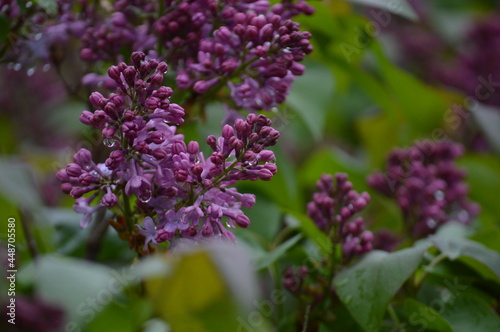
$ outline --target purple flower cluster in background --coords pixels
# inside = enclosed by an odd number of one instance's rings
[[[303,74],[305,67],[298,63],[312,51],[309,32],[300,32],[300,25],[290,19],[299,14],[312,14],[314,9],[303,0],[295,1],[287,0],[274,5],[265,0],[227,0],[219,2],[214,0],[170,0],[154,4],[147,1],[117,1],[111,6],[100,6],[90,3],[58,0],[56,14],[49,16],[38,6],[31,7],[30,14],[18,18],[33,21],[32,27],[25,32],[19,32],[18,40],[11,48],[14,54],[7,54],[7,58],[24,58],[19,65],[34,66],[38,60],[49,63],[61,56],[53,51],[67,43],[71,37],[80,41],[80,58],[90,65],[103,61],[114,63],[122,61],[122,54],[129,54],[134,51],[141,51],[157,59],[167,61],[177,73],[177,88],[189,90],[194,96],[210,92],[212,98],[221,88],[228,87],[228,94],[231,98],[230,108],[243,108],[250,111],[269,110],[283,102],[295,77]],[[100,74],[95,72],[86,77],[85,82],[102,83]],[[20,14],[13,3],[3,9],[7,15]],[[43,14],[43,20],[35,21],[38,14]]]
[[[495,89],[498,89],[497,85],[500,80],[500,66],[498,59],[500,56],[500,15],[497,14],[478,22],[469,32],[465,40],[463,48],[458,54],[457,63],[454,68],[445,68],[443,76],[443,81],[448,84],[461,90],[469,96],[473,96],[482,102],[493,106],[500,107],[500,97],[499,93],[495,93]],[[484,82],[491,82],[483,87]],[[479,91],[478,86],[482,87]]]
[[[298,63],[312,50],[309,40],[311,36],[309,32],[300,32],[299,24],[290,20],[290,17],[301,12],[312,13],[312,8],[303,1],[293,5],[280,4],[269,9],[269,1],[227,1],[226,6],[219,10],[215,1],[198,0],[183,3],[157,21],[155,27],[168,52],[167,57],[180,65],[176,81],[178,86],[185,89],[192,88],[195,93],[203,94],[213,87],[227,84],[231,90],[231,96],[237,107],[252,110],[268,110],[283,102],[295,76],[304,74],[304,67]]]
[[[467,197],[468,188],[464,181],[465,173],[456,166],[455,159],[463,153],[463,149],[461,145],[450,142],[428,142],[424,141],[404,149],[395,149],[389,154],[385,172],[376,172],[368,177],[368,184],[385,195],[396,200],[402,212],[406,225],[413,237],[420,238],[433,233],[443,224],[449,221],[455,221],[465,224],[470,223],[479,212],[478,205],[469,201]]]
[[[184,109],[169,100],[173,92],[171,88],[162,86],[163,76],[167,69],[167,63],[147,58],[144,53],[134,52],[131,57],[133,66],[123,63],[109,68],[108,75],[117,85],[116,93],[111,93],[107,98],[96,92],[92,93],[89,100],[96,110],[83,112],[80,119],[83,123],[101,130],[105,144],[113,150],[103,164],[94,164],[90,151],[83,149],[75,154],[74,161],[56,175],[63,182],[62,190],[77,199],[73,208],[83,215],[81,226],[85,227],[90,221],[93,213],[102,208],[119,207],[126,216],[130,196],[137,196],[137,212],[147,216],[140,231],[146,238],[145,251],[149,242],[157,243],[178,238],[198,239],[212,237],[235,238],[226,228],[247,227],[250,221],[243,213],[242,207],[250,208],[255,202],[255,195],[239,193],[232,185],[239,180],[270,180],[277,171],[274,154],[266,148],[276,144],[279,133],[271,127],[271,121],[263,115],[249,114],[245,120],[239,119],[234,122],[234,126],[224,125],[221,137],[208,136],[207,143],[214,152],[207,158],[200,150],[199,144],[193,141],[186,143],[183,135],[176,133],[177,126],[183,123]],[[100,200],[95,206],[90,205],[98,196]],[[123,204],[118,204],[120,195],[123,199]],[[93,192],[88,198],[82,195]]]
[[[356,255],[360,255],[367,252],[371,251],[372,247],[373,234],[369,231],[365,231],[362,217],[352,218],[355,214],[363,210],[371,198],[368,193],[364,192],[360,194],[353,189],[352,183],[347,180],[348,176],[342,173],[335,174],[335,186],[333,176],[326,174],[322,175],[320,179],[317,183],[317,191],[313,196],[313,200],[307,204],[307,214],[321,230],[330,236],[334,243],[341,242],[343,257],[345,261]]]

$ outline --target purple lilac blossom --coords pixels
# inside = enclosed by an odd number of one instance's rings
[[[183,135],[176,133],[177,126],[183,123],[184,110],[179,105],[169,102],[174,90],[162,85],[163,75],[168,69],[167,64],[153,59],[147,59],[144,53],[134,52],[131,58],[133,65],[123,63],[109,68],[108,75],[117,85],[116,93],[111,93],[107,98],[96,92],[91,94],[90,101],[96,110],[83,112],[80,119],[83,123],[100,129],[106,145],[113,149],[105,163],[95,164],[90,151],[82,149],[74,155],[74,161],[58,172],[57,177],[62,183],[62,190],[76,199],[74,209],[83,215],[81,226],[85,227],[91,221],[91,217],[99,208],[111,208],[117,204],[119,195],[137,196],[139,209],[147,215],[140,233],[145,236],[147,242],[157,243],[177,238],[199,239],[217,237],[234,240],[234,235],[228,230],[237,227],[248,227],[250,220],[243,214],[242,207],[250,208],[256,202],[253,194],[242,194],[232,187],[238,180],[270,180],[277,171],[274,153],[266,148],[275,145],[280,133],[271,127],[271,121],[263,115],[249,114],[246,119],[237,119],[233,126],[224,125],[221,137],[209,136],[206,142],[214,152],[207,157],[200,151],[199,144],[193,141],[186,143]],[[100,201],[95,205],[91,205],[94,200]]]
[[[351,257],[368,252],[372,249],[373,234],[369,231],[365,231],[362,217],[353,218],[355,214],[363,210],[370,200],[369,194],[365,192],[360,194],[352,189],[353,186],[351,182],[347,181],[347,175],[342,173],[335,174],[335,186],[333,176],[326,174],[322,175],[320,179],[317,183],[317,191],[313,196],[313,200],[307,204],[307,214],[315,223],[318,228],[331,237],[334,242],[340,242],[342,246],[343,257],[345,261],[349,260]]]
[[[396,200],[403,214],[404,222],[414,237],[421,238],[433,233],[442,225],[450,221],[455,221],[465,224],[469,224],[479,212],[478,204],[473,203],[467,198],[468,188],[464,181],[465,172],[456,166],[455,159],[464,153],[461,145],[450,142],[428,142],[424,141],[415,144],[411,147],[403,149],[395,149],[389,154],[385,172],[376,172],[368,177],[368,184],[383,194]]]
[[[172,0],[170,5],[172,10],[155,22],[155,30],[167,49],[167,59],[173,63],[178,71],[176,82],[180,88],[191,89],[198,94],[204,94],[215,86],[220,87],[226,85],[230,88],[232,97],[237,107],[252,110],[269,110],[283,102],[295,77],[304,73],[304,67],[298,63],[313,50],[309,40],[311,36],[309,32],[300,32],[300,25],[290,20],[292,16],[301,13],[311,14],[314,10],[302,0],[296,3],[287,2],[270,7],[269,1],[225,1],[225,5],[222,9],[218,8],[216,1],[210,0],[183,1],[179,6]]]

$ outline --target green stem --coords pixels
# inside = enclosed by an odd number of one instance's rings
[[[428,274],[430,270],[446,258],[447,258],[447,255],[445,253],[441,253],[432,260],[429,265],[425,267],[424,271],[420,277],[421,278],[415,279],[415,288],[419,288],[421,284],[425,278]]]
[[[387,310],[389,315],[396,325],[396,326],[400,326],[400,321],[392,305],[390,303]]]
[[[124,207],[124,217],[127,224],[128,231],[131,233],[133,229],[133,223],[131,213],[130,203],[129,199],[125,193],[125,189],[123,189],[122,194],[123,203]]]

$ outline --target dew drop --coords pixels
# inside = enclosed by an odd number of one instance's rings
[[[30,0],[29,2],[27,2],[25,6],[26,8],[30,8],[33,4]]]
[[[231,229],[235,229],[235,228],[234,224],[233,224],[228,221],[226,221],[226,226]]]
[[[112,147],[116,146],[117,142],[116,139],[104,139],[103,141],[104,145],[108,147]]]
[[[13,68],[15,71],[19,71],[22,67],[23,66],[19,63],[15,63],[17,64],[14,64]]]
[[[27,71],[27,76],[33,76],[36,70],[33,66],[31,69],[30,67]]]
[[[42,36],[42,33],[37,33],[34,38],[37,42],[38,41],[41,40]]]
[[[148,203],[151,199],[152,198],[152,194],[150,190],[146,190],[144,193],[144,195],[142,195],[139,197],[138,197],[140,201],[144,203]]]
[[[49,71],[51,67],[50,64],[45,64],[42,68],[43,72],[47,72]]]

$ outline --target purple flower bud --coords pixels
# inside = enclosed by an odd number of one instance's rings
[[[268,162],[276,158],[273,152],[269,150],[262,150],[258,155],[258,157],[259,161],[264,162]]]
[[[265,168],[259,170],[259,178],[264,181],[270,181],[272,179],[273,175],[273,173],[269,170]]]
[[[59,181],[64,182],[68,182],[69,180],[69,176],[66,171],[65,169],[61,169],[56,173],[56,177]]]
[[[78,177],[82,172],[82,170],[80,166],[76,164],[72,163],[71,163],[66,166],[66,174],[72,177]]]
[[[212,135],[211,135],[207,137],[207,144],[213,149],[211,150],[217,151],[219,150],[217,146],[217,139]]]
[[[121,73],[117,66],[111,66],[108,70],[108,76],[112,79],[118,82],[120,82],[121,81],[120,76]]]
[[[230,125],[225,125],[223,128],[222,133],[222,137],[225,137],[223,138],[228,139],[234,136],[234,131],[233,127],[229,126]]]
[[[90,103],[96,108],[100,108],[99,109],[104,107],[106,103],[106,100],[103,95],[98,92],[94,92],[90,95],[89,99]]]
[[[75,162],[76,163],[82,167],[88,165],[92,164],[92,155],[90,151],[86,149],[80,149],[73,157],[73,158]]]
[[[225,159],[224,155],[219,152],[215,152],[211,154],[210,160],[216,165],[220,165],[224,163]]]
[[[167,156],[167,152],[162,148],[156,148],[155,150],[154,148],[152,155],[158,160],[162,160]]]
[[[190,141],[187,148],[188,153],[193,154],[198,154],[199,152],[199,146],[198,142],[194,141]]]
[[[113,193],[109,191],[109,192],[104,195],[101,200],[101,204],[104,206],[108,207],[112,207],[116,205],[118,201],[118,200],[117,196]]]
[[[237,225],[243,228],[247,228],[250,224],[250,221],[248,217],[243,214],[241,214],[237,216],[235,222],[236,220]]]
[[[186,146],[184,142],[185,141],[177,141],[172,144],[172,153],[175,154],[185,153],[186,151]]]

